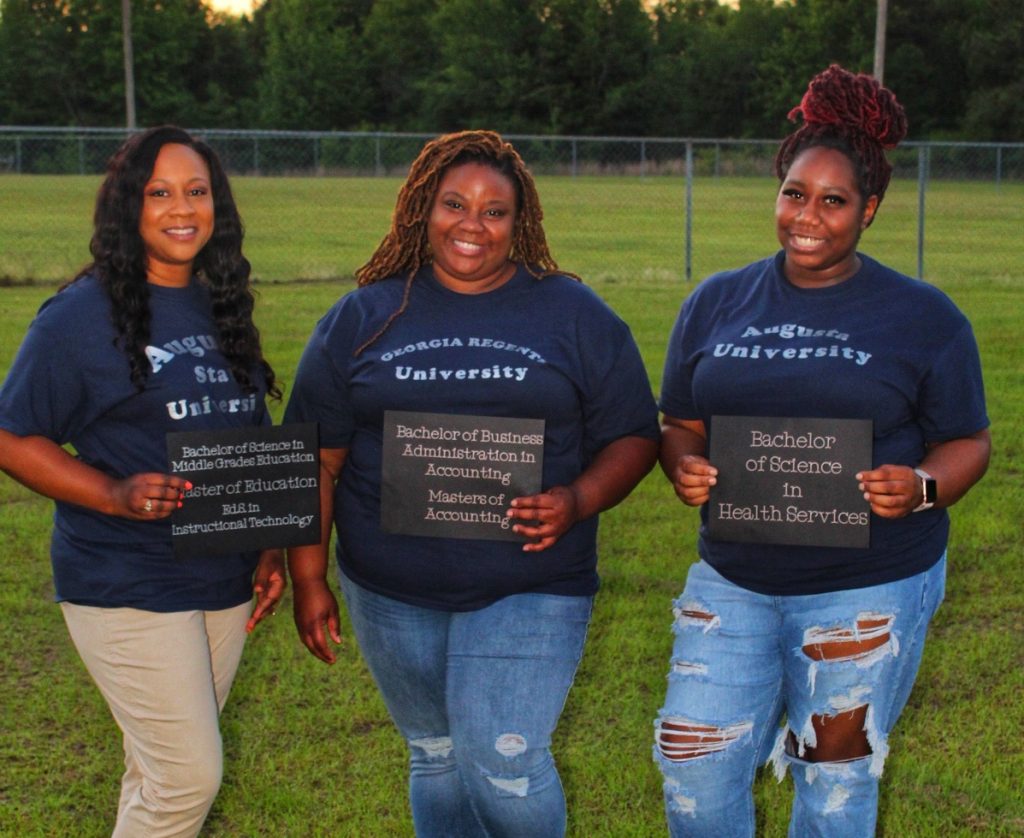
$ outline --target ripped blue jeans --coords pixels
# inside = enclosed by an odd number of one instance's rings
[[[754,836],[753,779],[758,766],[770,760],[780,780],[790,766],[796,793],[789,828],[790,838],[866,838],[875,834],[879,779],[887,752],[887,739],[909,696],[920,662],[927,626],[944,596],[945,554],[931,569],[907,579],[876,586],[816,595],[770,596],[748,591],[724,579],[703,560],[691,567],[684,592],[674,604],[674,644],[665,703],[656,721],[654,754],[664,776],[664,798],[670,833],[674,836]],[[845,713],[862,715],[869,755],[835,762],[813,762],[803,758],[818,744],[815,725]]]
[[[565,798],[549,746],[581,657],[594,598],[527,593],[506,597],[483,609],[469,612],[448,612],[413,606],[366,590],[341,574],[341,584],[355,635],[392,718],[407,743],[410,755],[410,798],[416,834],[419,838],[493,836],[563,836],[566,828]]]

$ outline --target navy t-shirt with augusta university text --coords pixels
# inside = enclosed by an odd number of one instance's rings
[[[873,421],[873,462],[863,468],[892,464],[916,466],[924,459],[927,444],[968,436],[988,427],[978,349],[969,321],[944,293],[933,287],[898,273],[861,254],[862,268],[852,278],[835,285],[810,289],[793,286],[783,274],[783,252],[743,268],[715,275],[702,282],[684,303],[669,341],[660,406],[669,417],[702,420],[712,439],[715,415],[868,419]],[[773,595],[815,593],[868,586],[906,578],[930,567],[945,551],[949,527],[948,511],[936,508],[897,519],[870,516],[871,546],[863,549],[790,546],[714,541],[702,525],[699,545],[700,555],[726,578],[752,590]],[[702,521],[707,521],[707,504],[701,510]]]
[[[354,351],[376,333],[401,304],[404,282],[398,277],[363,287],[342,298],[317,325],[301,360],[285,421],[319,421],[322,447],[349,449],[334,498],[339,563],[346,575],[367,589],[416,605],[454,611],[474,610],[507,595],[526,592],[585,595],[596,591],[596,516],[576,524],[546,551],[527,553],[515,542],[386,534],[379,527],[383,413],[390,410],[544,419],[543,489],[571,483],[604,447],[625,435],[658,439],[657,414],[644,366],[628,328],[589,288],[563,275],[536,279],[521,267],[503,286],[481,295],[460,294],[438,284],[429,265],[413,280],[408,307],[377,340],[356,356]]]
[[[263,390],[248,395],[241,391],[217,345],[208,290],[196,279],[186,289],[149,285],[152,333],[146,350],[150,372],[140,392],[130,380],[127,355],[116,345],[109,297],[96,278],[86,276],[45,302],[33,321],[0,392],[0,427],[19,436],[44,436],[59,444],[71,443],[81,461],[117,479],[141,472],[169,473],[165,434],[174,431],[210,430],[268,423]],[[252,597],[251,578],[258,557],[253,552],[179,559],[173,557],[170,520],[136,521],[104,514],[60,501],[56,505],[51,552],[57,600],[104,607],[133,607],[152,611],[211,610],[236,606]],[[253,383],[263,389],[262,379],[256,374]]]

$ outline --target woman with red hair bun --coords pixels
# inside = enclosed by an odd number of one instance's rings
[[[947,510],[985,474],[990,442],[978,351],[970,324],[945,293],[882,265],[857,249],[862,235],[875,218],[892,174],[884,149],[895,147],[907,134],[906,116],[893,94],[872,78],[833,66],[816,76],[790,118],[804,123],[781,143],[775,166],[781,184],[774,209],[781,251],[759,262],[709,277],[685,300],[670,340],[663,379],[661,464],[681,502],[701,510],[699,557],[675,606],[675,638],[665,702],[656,724],[655,757],[662,771],[668,824],[674,836],[741,836],[754,834],[752,783],[758,765],[770,760],[780,778],[791,768],[795,790],[789,836],[873,836],[879,785],[891,732],[909,696],[920,663],[927,626],[943,598],[949,521]],[[870,533],[868,547],[742,542],[714,537],[707,528],[711,486],[732,477],[726,464],[708,461],[715,424],[730,416],[871,420],[871,460],[852,471]]]

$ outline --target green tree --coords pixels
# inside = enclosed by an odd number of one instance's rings
[[[266,49],[262,74],[259,84],[260,123],[266,128],[287,129],[343,130],[357,128],[365,122],[372,91],[361,32],[371,5],[370,0],[271,0],[264,19]]]
[[[75,101],[68,95],[69,69],[59,58],[69,53],[73,37],[66,15],[67,4],[60,2],[41,2],[37,0],[3,0],[0,4],[0,123],[27,125],[61,125],[74,122],[76,114]]]
[[[423,112],[422,104],[425,82],[439,64],[439,53],[431,26],[431,18],[437,12],[438,0],[378,0],[368,15],[363,33],[363,38],[368,66],[372,68],[370,80],[373,92],[368,101],[367,121],[377,128],[392,130],[434,130],[437,126],[432,114]]]
[[[675,0],[657,10],[657,55],[652,79],[660,104],[655,120],[657,134],[674,136],[718,137],[759,136],[764,129],[764,110],[760,94],[764,80],[763,64],[782,38],[786,11],[769,0],[743,0],[736,9],[708,0]]]
[[[783,26],[777,43],[764,50],[758,66],[758,84],[753,107],[761,116],[756,128],[762,136],[777,137],[789,132],[793,126],[785,120],[788,112],[799,103],[812,77],[834,62],[853,72],[871,72],[873,67],[875,20],[876,12],[875,3],[867,3],[862,0],[793,0],[779,7],[783,14]]]
[[[537,84],[545,81],[537,72],[535,49],[543,28],[529,0],[445,0],[430,20],[430,30],[437,49],[437,65],[423,84],[421,113],[431,117],[437,130],[454,130],[470,128],[490,128],[505,132],[536,130],[543,120],[544,105],[536,91]]]
[[[976,4],[971,20],[970,35],[963,40],[968,83],[972,92],[967,101],[962,125],[965,136],[971,139],[991,141],[1020,141],[1024,134],[1024,23],[1019,0],[990,0]]]
[[[559,133],[639,135],[648,133],[649,97],[645,96],[647,75],[653,56],[653,22],[638,0],[551,0],[538,11],[542,25],[538,54],[540,76],[545,82],[537,89],[550,99],[548,123]]]

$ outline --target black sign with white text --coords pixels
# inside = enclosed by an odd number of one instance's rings
[[[277,426],[251,427],[215,431],[181,432],[166,434],[170,472],[189,480],[193,487],[185,492],[183,506],[170,516],[175,557],[200,556],[316,543],[320,538],[318,429],[315,422]]]
[[[544,420],[395,411],[385,411],[383,434],[381,525],[385,532],[438,537],[525,541],[524,537],[512,532],[512,520],[505,515],[513,498],[537,493],[541,490],[544,436]]]
[[[713,540],[833,547],[869,547],[869,507],[860,490],[855,475],[872,467],[872,424],[870,420],[712,416],[709,460],[718,470],[717,484],[710,489],[708,532]]]

